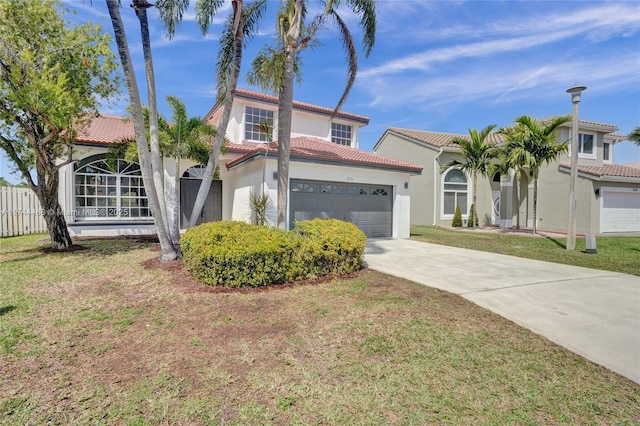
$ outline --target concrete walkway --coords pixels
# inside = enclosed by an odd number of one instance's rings
[[[636,276],[526,259],[503,255],[400,239],[369,239],[365,253],[365,264],[372,269],[456,294],[519,324],[584,357],[640,384],[640,278]]]

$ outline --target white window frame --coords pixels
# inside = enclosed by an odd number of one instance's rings
[[[597,134],[589,132],[579,132],[578,138],[578,157],[586,159],[596,159],[598,150],[597,147]],[[589,135],[593,137],[593,142],[592,153],[583,153],[583,135]],[[572,132],[570,130],[569,134],[570,140],[568,153],[568,157],[572,157],[571,156],[572,149],[571,144],[573,140],[572,136]]]
[[[444,213],[445,195],[445,179],[447,175],[450,171],[454,169],[460,171],[464,175],[466,179],[466,183],[467,205],[465,211],[461,211],[463,219],[467,219],[470,207],[472,200],[472,188],[470,183],[470,179],[469,175],[458,168],[454,166],[447,169],[441,174],[440,191],[440,207],[441,219],[452,219],[455,214],[455,206],[454,209],[454,213],[448,214]],[[451,192],[453,190],[448,189],[447,192]],[[457,204],[457,194],[456,196],[456,206]],[[457,193],[463,191],[456,191],[456,195]]]
[[[124,160],[117,160],[117,171],[112,171],[102,167],[99,163],[106,161],[106,156],[100,154],[88,157],[81,161],[74,172],[73,183],[73,197],[75,222],[102,221],[150,221],[152,217],[139,164],[135,163],[129,163]],[[92,166],[97,171],[93,173],[82,171],[85,167]],[[96,205],[88,205],[89,200],[93,201]]]
[[[354,132],[353,125],[344,123],[335,122],[331,122],[330,136],[331,142],[341,145],[348,146],[353,146],[353,138]],[[342,133],[348,134],[348,137],[342,135]],[[333,132],[338,132],[341,134],[336,134]]]
[[[612,153],[613,147],[613,143],[609,141],[604,141],[603,144],[603,164],[612,164],[613,162],[613,151]],[[605,146],[608,146],[608,151],[609,159],[605,158]]]
[[[273,138],[273,132],[275,128],[275,122],[276,112],[273,110],[252,105],[245,105],[243,109],[243,123],[242,130],[243,139],[252,142],[270,142]],[[249,108],[259,111],[261,113],[266,113],[271,115],[271,135],[265,135],[256,128],[254,128],[256,123],[247,119]],[[252,129],[247,129],[250,124]]]

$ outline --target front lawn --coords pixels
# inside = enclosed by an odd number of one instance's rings
[[[498,316],[452,294],[366,270],[349,277],[328,282],[226,292],[195,284],[177,261],[158,268],[158,245],[144,239],[90,240],[78,242],[85,248],[69,253],[43,253],[38,241],[43,235],[0,239],[0,417],[2,424],[124,424],[131,425],[182,424],[368,424],[637,424],[640,420],[640,386],[582,358]]]
[[[597,254],[586,254],[584,238],[577,238],[575,251],[566,251],[566,238],[522,236],[511,234],[501,233],[497,231],[487,232],[479,229],[475,231],[469,229],[457,230],[428,226],[411,226],[411,238],[420,241],[444,245],[503,254],[545,261],[630,274],[640,275],[640,237],[622,236],[605,236],[596,238]]]

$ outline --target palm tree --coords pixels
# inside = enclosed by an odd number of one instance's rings
[[[640,146],[640,127],[637,127],[627,136],[628,140],[633,142],[637,145]]]
[[[172,110],[172,125],[162,116],[158,115],[158,125],[160,132],[161,149],[164,156],[171,156],[175,158],[176,168],[173,197],[173,225],[170,231],[173,243],[177,244],[180,238],[179,225],[179,211],[178,206],[180,197],[179,192],[180,179],[179,166],[181,158],[189,158],[203,166],[207,164],[212,140],[217,133],[215,128],[199,117],[188,118],[185,103],[176,96],[168,96],[166,99]]]
[[[510,159],[504,146],[498,146],[497,161],[495,164],[495,171],[500,173],[501,176],[509,173],[509,170],[514,170],[515,185],[512,192],[515,193],[516,205],[518,206],[516,216],[516,229],[520,231],[520,203],[521,195],[520,186],[521,178],[527,173],[524,169],[516,164],[512,164],[511,159]],[[513,128],[501,128],[498,132],[503,134]]]
[[[528,169],[531,176],[534,180],[533,205],[533,234],[537,232],[537,196],[539,171],[542,166],[555,160],[562,154],[566,153],[568,149],[568,141],[557,143],[558,129],[561,125],[573,120],[570,115],[559,116],[544,122],[528,116],[522,115],[515,120],[515,126],[503,132],[506,137],[504,146],[505,154],[511,165]]]
[[[226,22],[220,42],[217,65],[217,85],[218,99],[223,99],[223,112],[217,127],[217,133],[210,154],[204,174],[187,227],[195,226],[204,206],[217,165],[217,161],[223,146],[224,138],[228,124],[240,70],[244,38],[252,35],[265,9],[266,0],[257,0],[245,6],[243,0],[232,0],[233,11]],[[165,24],[169,38],[173,37],[174,32],[189,4],[189,0],[160,0],[155,4],[159,10],[161,19]],[[203,34],[207,33],[210,22],[224,4],[224,0],[196,0],[195,6],[197,22]]]
[[[163,219],[157,190],[153,182],[153,172],[151,162],[151,155],[148,147],[141,102],[133,66],[131,59],[124,27],[120,14],[118,0],[106,0],[111,20],[117,45],[123,68],[125,80],[129,95],[133,118],[135,134],[142,175],[150,208],[153,216],[161,248],[161,261],[168,261],[177,259],[177,254],[169,238],[166,225]]]
[[[149,131],[151,162],[153,174],[153,180],[159,200],[161,215],[166,226],[168,226],[168,218],[166,208],[166,203],[164,197],[164,188],[162,164],[159,142],[158,129],[158,111],[156,97],[155,80],[152,56],[148,21],[147,14],[147,9],[153,6],[145,0],[132,0],[131,6],[134,10],[140,22],[141,37],[145,67],[146,78],[147,82],[149,126]]]
[[[477,180],[478,174],[485,177],[491,176],[494,171],[494,160],[497,155],[497,150],[494,144],[485,139],[497,125],[489,125],[479,132],[475,129],[469,129],[469,138],[463,137],[455,137],[448,144],[457,144],[464,159],[464,162],[453,160],[442,165],[440,169],[443,172],[452,167],[457,167],[464,172],[470,173],[472,178],[473,204],[477,212]],[[477,227],[474,218],[471,218],[474,230]]]
[[[279,100],[278,109],[278,164],[277,224],[279,228],[287,229],[286,216],[288,208],[290,142],[293,101],[293,85],[299,62],[299,53],[314,43],[316,33],[323,25],[327,18],[332,19],[338,27],[349,60],[347,85],[335,109],[334,114],[341,108],[349,93],[355,80],[357,69],[357,55],[353,38],[342,17],[338,14],[337,9],[343,1],[339,0],[327,0],[324,11],[313,19],[309,25],[305,25],[308,0],[282,0],[277,27],[279,38],[276,49],[271,49],[271,66],[266,66],[270,61],[264,57],[254,62],[254,74],[262,89],[270,89],[277,92]],[[360,25],[363,31],[363,43],[366,57],[368,56],[375,42],[376,18],[374,0],[348,0],[347,5],[360,19]],[[256,63],[261,64],[263,69],[255,69]]]

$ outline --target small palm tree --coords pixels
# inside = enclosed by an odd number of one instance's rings
[[[640,146],[640,127],[636,127],[627,137],[629,141],[633,142],[637,145]]]
[[[473,205],[477,208],[477,179],[478,175],[488,177],[492,175],[494,170],[494,160],[497,155],[497,149],[494,144],[486,140],[489,134],[497,125],[489,125],[479,132],[475,129],[469,129],[469,138],[463,137],[455,137],[448,144],[457,144],[460,148],[460,152],[464,158],[464,162],[453,160],[442,165],[440,169],[441,173],[452,167],[456,167],[463,171],[472,174]],[[472,220],[474,230],[476,227],[475,220]]]
[[[562,154],[566,153],[568,149],[568,141],[558,143],[558,127],[572,120],[570,115],[561,116],[544,122],[528,116],[522,115],[515,120],[515,126],[503,131],[506,137],[505,143],[503,147],[506,156],[510,164],[515,168],[527,168],[534,181],[533,202],[533,234],[537,232],[537,196],[539,171],[542,166],[555,160]]]

